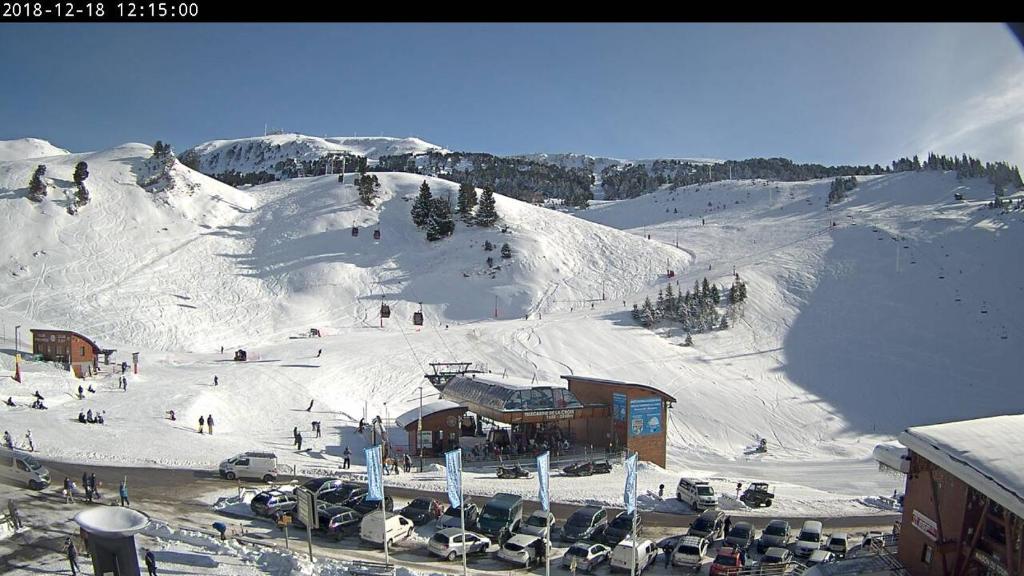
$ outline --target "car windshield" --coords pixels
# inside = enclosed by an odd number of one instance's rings
[[[592,515],[588,514],[582,514],[576,513],[571,516],[568,521],[568,526],[583,527],[587,527],[591,525],[592,519]]]
[[[460,509],[455,507],[449,507],[445,512],[444,516],[459,517],[460,515]]]
[[[846,540],[841,538],[832,538],[829,543],[832,546],[843,546],[846,544]]]
[[[449,536],[445,534],[440,533],[436,533],[432,538],[433,541],[442,544],[447,545],[449,542]]]
[[[698,517],[692,526],[693,530],[704,532],[709,531],[712,527],[712,522],[710,519],[703,517]]]
[[[781,555],[766,554],[766,555],[762,557],[762,563],[781,563],[782,559]]]
[[[820,542],[820,534],[810,531],[804,531],[802,530],[799,535],[799,540],[807,542]]]
[[[750,532],[749,528],[745,526],[736,526],[731,529],[729,536],[744,538],[748,537]]]
[[[727,555],[720,555],[715,558],[714,563],[716,564],[728,566],[737,566],[737,561],[735,556]]]
[[[697,494],[700,496],[714,496],[714,490],[709,486],[697,486]]]
[[[543,516],[531,516],[527,521],[527,525],[538,527],[547,527],[547,518]]]
[[[505,521],[508,517],[509,512],[506,510],[497,510],[486,508],[481,512],[481,520],[490,520]]]
[[[770,524],[764,529],[764,534],[772,536],[781,536],[785,535],[787,531],[785,526],[774,524]]]
[[[690,545],[683,545],[679,547],[678,552],[679,554],[692,555],[698,555],[701,553],[697,547]]]
[[[505,543],[505,548],[510,551],[516,552],[521,551],[524,549],[521,545],[511,542]]]
[[[615,518],[612,524],[612,527],[618,529],[627,529],[632,527],[632,516],[624,515]]]
[[[426,509],[430,509],[430,501],[425,499],[414,499],[408,506],[409,508]]]
[[[571,546],[565,555],[586,558],[588,555],[588,549],[585,547],[575,546]]]

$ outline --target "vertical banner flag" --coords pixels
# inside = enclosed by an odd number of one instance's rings
[[[631,514],[636,510],[637,496],[637,454],[635,451],[630,457],[625,460],[626,477],[624,495],[624,502],[627,514]]]
[[[461,448],[444,453],[445,455],[448,498],[451,506],[457,508],[461,507],[461,491],[462,471]]]
[[[539,487],[539,497],[543,511],[550,511],[549,500],[549,465],[550,453],[546,452],[536,458]]]
[[[367,501],[379,501],[383,500],[382,462],[382,452],[380,444],[364,450],[365,454],[368,491],[366,498]]]

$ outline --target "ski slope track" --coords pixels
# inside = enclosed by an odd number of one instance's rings
[[[120,360],[141,352],[140,374],[130,376],[126,393],[108,369],[90,380],[98,392],[76,399],[77,385],[61,367],[31,360],[22,364],[23,383],[5,382],[18,407],[3,407],[4,425],[17,439],[29,428],[44,456],[70,461],[177,467],[210,467],[239,450],[272,449],[301,471],[335,469],[345,445],[358,455],[365,442],[353,429],[361,415],[393,417],[416,405],[428,361],[468,361],[501,373],[552,382],[569,373],[651,384],[678,398],[669,416],[669,470],[649,466],[641,473],[641,492],[684,475],[707,476],[726,494],[737,481],[765,480],[777,484],[774,513],[866,514],[865,498],[890,494],[902,481],[878,472],[871,449],[911,425],[1021,411],[1024,393],[1012,386],[1024,365],[1012,347],[1024,337],[1019,300],[1024,293],[1024,272],[1015,262],[1024,224],[1021,212],[987,209],[990,185],[932,171],[865,177],[846,201],[826,210],[829,181],[790,183],[736,181],[664,190],[632,200],[602,203],[571,215],[497,196],[498,227],[486,229],[458,223],[454,236],[431,244],[411,222],[408,211],[424,176],[380,172],[381,193],[373,208],[360,204],[350,175],[301,178],[237,190],[175,164],[171,189],[154,195],[138,185],[150,147],[131,143],[108,151],[0,161],[0,319],[5,327],[0,347],[0,370],[13,371],[13,325],[21,325],[21,350],[29,346],[29,328],[54,327],[84,332]],[[734,268],[748,284],[749,298],[729,330],[694,335],[693,347],[680,346],[685,335],[671,323],[644,330],[631,320],[630,307],[667,286],[666,268],[683,291],[704,277],[728,288]],[[552,477],[556,500],[615,503],[621,493],[621,473],[582,482]],[[72,217],[65,210],[74,164],[89,162],[91,202]],[[51,191],[40,205],[24,198],[32,169],[45,162]],[[104,426],[77,424],[77,413],[88,408],[107,412]],[[434,196],[456,196],[456,184],[426,177]],[[494,485],[484,474],[466,480],[469,493],[487,493]],[[215,435],[197,433],[198,417],[215,415]],[[37,388],[50,410],[25,408]],[[769,439],[767,454],[746,454],[760,436]],[[301,453],[292,447],[293,426],[307,437]],[[321,420],[324,438],[310,438],[311,420]],[[231,351],[246,348],[250,362],[231,362]],[[378,312],[382,299],[393,311],[382,327]],[[410,321],[421,302],[426,322],[419,328]],[[401,481],[436,483],[434,471]],[[503,260],[498,249],[507,241],[514,257]],[[304,337],[315,326],[323,338]]]

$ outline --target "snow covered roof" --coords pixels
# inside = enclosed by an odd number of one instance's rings
[[[425,417],[438,412],[446,410],[455,409],[468,410],[454,402],[447,400],[438,400],[422,405],[422,416]],[[402,414],[395,419],[396,426],[403,428],[416,422],[419,418],[421,408],[418,406]]]
[[[946,470],[1020,517],[1024,517],[1024,469],[1019,465],[1024,459],[1024,447],[1017,440],[1024,436],[1024,413],[910,428],[900,434],[899,441],[909,449]]]

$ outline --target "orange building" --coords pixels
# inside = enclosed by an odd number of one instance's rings
[[[33,354],[40,356],[43,360],[70,364],[76,376],[80,378],[95,373],[98,369],[98,356],[101,352],[100,348],[89,338],[75,332],[60,330],[32,329],[33,341]]]

